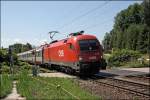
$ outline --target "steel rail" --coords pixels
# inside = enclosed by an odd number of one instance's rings
[[[150,80],[150,77],[146,76],[127,76],[127,78],[132,78],[137,77],[138,78]]]
[[[93,76],[90,78],[96,78],[94,79],[103,78],[110,79],[124,82],[135,85],[135,84],[138,85],[145,86],[146,87],[150,87],[150,85],[140,83],[126,80],[120,79],[116,77],[110,77],[104,76],[100,75],[102,76],[99,75],[97,76]]]
[[[106,81],[106,82],[98,80],[94,80],[99,78],[97,77],[92,77],[94,82],[101,84],[99,83],[101,83],[105,85],[109,85],[110,86],[119,88],[123,90],[129,91],[133,93],[135,93],[140,96],[142,95],[146,97],[150,97],[150,91],[147,87],[146,89],[147,85],[143,87],[146,87],[144,88],[139,87],[144,84],[136,83],[132,82],[128,81],[124,80],[126,81],[122,80],[113,78],[108,77],[110,78],[106,77],[108,78],[104,77],[109,80]],[[116,79],[119,83],[116,84],[120,84],[122,85],[115,85]],[[125,83],[123,82],[128,83],[131,85],[125,84],[121,84],[121,83]],[[146,91],[144,90],[148,91],[148,93],[144,93],[143,90]],[[111,78],[111,83],[110,81]],[[138,88],[136,87],[139,86]],[[138,91],[141,90],[143,91]],[[130,84],[132,83],[132,85]]]

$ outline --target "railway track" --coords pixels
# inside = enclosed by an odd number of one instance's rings
[[[146,75],[139,75],[135,76],[126,76],[123,78],[135,81],[142,82],[148,84],[150,84],[150,76]]]
[[[140,96],[150,99],[150,85],[147,85],[139,83],[129,81],[125,80],[122,80],[115,78],[103,76],[93,76],[91,77],[92,81],[96,82],[96,84],[98,84],[110,86],[114,88],[116,88],[120,89],[124,91],[131,92],[129,93],[135,94],[139,96]],[[102,79],[103,78],[105,79]]]

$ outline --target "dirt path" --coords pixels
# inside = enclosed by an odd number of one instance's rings
[[[56,77],[69,78],[76,78],[76,76],[69,75],[64,73],[58,72],[54,72],[56,73],[39,73],[39,76],[44,77]]]
[[[13,86],[12,93],[10,94],[5,98],[2,100],[25,100],[25,98],[21,97],[17,92],[16,85],[16,81],[13,81]]]

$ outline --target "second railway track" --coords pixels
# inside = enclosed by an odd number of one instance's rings
[[[139,96],[140,96],[150,99],[150,85],[140,84],[142,83],[133,82],[125,80],[123,80],[115,78],[109,77],[110,78],[103,76],[94,76],[90,78],[93,80],[92,81],[96,82],[98,84],[105,85],[121,89],[121,90],[131,92],[129,93],[135,94]]]

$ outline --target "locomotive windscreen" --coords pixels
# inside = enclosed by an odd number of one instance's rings
[[[82,51],[91,51],[99,49],[98,48],[98,42],[95,38],[94,40],[79,40],[79,44],[81,52]]]

